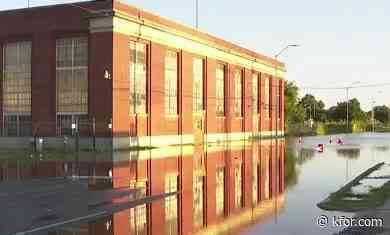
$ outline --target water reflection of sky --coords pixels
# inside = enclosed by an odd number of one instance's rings
[[[296,166],[299,173],[297,183],[287,190],[285,194],[285,205],[283,211],[271,221],[257,224],[241,233],[244,234],[271,234],[275,235],[294,234],[299,235],[306,234],[310,235],[315,234],[331,234],[341,229],[332,227],[320,228],[316,223],[316,219],[321,215],[326,215],[330,218],[333,216],[353,216],[353,214],[323,211],[315,205],[324,199],[331,193],[336,191],[347,182],[351,180],[365,170],[379,162],[385,162],[390,163],[390,153],[390,134],[381,134],[363,133],[365,134],[341,135],[333,135],[333,140],[340,137],[345,142],[342,146],[335,144],[329,144],[329,136],[321,136],[309,137],[303,138],[301,145],[296,138],[288,140],[286,144],[287,152],[293,153],[297,159]],[[314,152],[314,147],[320,143],[325,144],[325,149],[323,153]]]

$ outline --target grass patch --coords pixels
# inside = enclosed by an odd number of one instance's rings
[[[331,194],[323,201],[317,204],[318,207],[324,210],[336,211],[353,212],[377,207],[383,205],[386,199],[390,197],[390,181],[386,183],[380,188],[374,188],[370,190],[367,194],[356,194],[352,193],[351,188],[359,184],[360,181],[384,165],[384,162],[379,163],[365,171],[350,182],[348,183],[337,191]]]

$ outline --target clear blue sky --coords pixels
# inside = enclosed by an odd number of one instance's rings
[[[323,87],[348,85],[356,81],[360,81],[362,85],[367,84],[390,82],[390,31],[387,26],[390,21],[390,1],[386,0],[364,1],[342,0],[314,1],[310,0],[282,1],[242,0],[238,1],[228,0],[199,0],[200,8],[200,29],[207,32],[270,56],[274,55],[280,48],[289,43],[295,43],[302,44],[301,48],[293,48],[280,58],[287,64],[288,74],[287,80],[294,80],[301,87]],[[188,25],[194,25],[194,12],[195,0],[125,0],[123,1]],[[365,110],[370,109],[372,99],[378,104],[390,105],[390,92],[386,92],[390,86],[384,86],[376,88],[364,88],[355,89],[350,92],[351,97],[357,97]],[[310,92],[323,99],[328,107],[341,100],[345,100],[345,91],[314,91],[302,90],[302,94]],[[27,6],[27,0],[19,0],[7,1],[1,0],[0,9],[20,8]],[[55,3],[74,2],[61,0],[30,0],[32,6]]]

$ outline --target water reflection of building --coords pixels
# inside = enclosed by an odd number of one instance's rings
[[[112,173],[112,181],[101,181],[94,179],[89,182],[89,188],[134,188],[141,189],[134,195],[126,199],[130,201],[148,196],[174,192],[178,193],[157,201],[117,212],[112,215],[78,226],[70,226],[49,234],[78,234],[113,234],[120,235],[135,234],[140,235],[144,234],[155,235],[165,234],[169,235],[182,234],[215,234],[236,231],[243,227],[273,215],[279,211],[283,204],[284,180],[284,141],[280,141],[277,149],[274,141],[268,140],[263,142],[247,143],[245,145],[232,143],[228,145],[169,147],[138,152],[115,152],[113,158],[101,156],[80,157],[79,162],[55,161],[34,163],[30,167],[24,168],[20,165],[3,165],[0,174],[2,180],[15,178],[18,171],[19,178],[60,176],[66,174],[65,169],[76,171],[79,175],[108,176]]]

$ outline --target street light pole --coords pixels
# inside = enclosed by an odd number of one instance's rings
[[[276,162],[279,162],[278,157],[279,150],[278,139],[278,122],[280,122],[279,116],[280,108],[280,95],[281,97],[280,90],[280,84],[278,79],[277,79],[278,75],[277,73],[278,67],[278,66],[276,62],[281,54],[289,48],[292,47],[299,47],[299,45],[297,44],[289,44],[282,49],[274,56],[275,62],[274,73],[274,77],[277,81],[277,85],[275,91],[275,98],[276,96],[276,92],[280,93],[279,94],[278,99],[279,100],[275,101],[276,105],[275,115],[274,120],[275,118],[275,145],[276,143],[275,150],[275,154]],[[278,212],[277,206],[277,202],[280,190],[277,186],[276,189],[279,189],[279,193],[277,190],[275,193],[275,210],[276,214],[277,215],[277,210]],[[275,164],[277,175],[276,173],[276,177],[281,177],[279,176],[279,172],[277,169],[279,164]],[[279,178],[279,181],[276,180],[276,182],[281,182]],[[276,221],[277,220],[277,216],[276,216],[275,217]],[[272,88],[272,83],[271,86]]]
[[[275,90],[276,91],[275,93],[276,95],[276,92],[279,92],[279,99],[277,102],[276,107],[275,128],[276,143],[277,145],[278,133],[278,127],[280,107],[280,91],[279,86],[280,84],[278,83]],[[275,62],[278,60],[278,57],[285,51],[291,47],[299,47],[299,45],[297,44],[289,44],[283,48],[274,56]],[[275,63],[274,72],[274,77],[277,81],[277,73],[278,65]],[[277,89],[279,90],[276,90]]]

